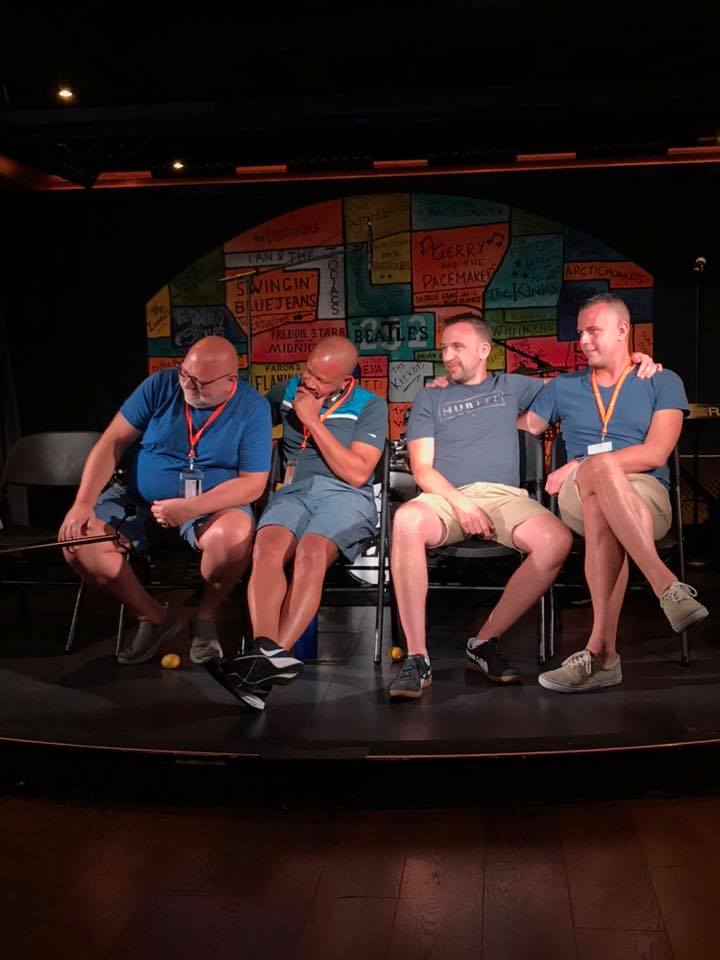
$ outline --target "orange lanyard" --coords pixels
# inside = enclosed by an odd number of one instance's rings
[[[597,383],[597,375],[595,367],[591,371],[591,380],[596,404],[601,421],[602,426],[601,433],[601,440],[605,438],[608,432],[608,425],[613,415],[617,399],[624,382],[628,375],[633,369],[633,365],[629,364],[622,373],[615,386],[609,405],[606,410]]]
[[[196,448],[202,435],[205,431],[220,415],[237,390],[237,382],[235,382],[229,395],[225,401],[218,407],[213,412],[203,425],[197,432],[193,433],[193,428],[190,410],[190,406],[186,401],[185,408],[189,447],[188,456],[192,464],[196,454]]]
[[[355,385],[355,379],[351,376],[348,386],[339,399],[334,402],[320,417],[322,423],[337,409],[344,403]],[[305,449],[310,436],[310,432],[307,426],[303,425],[303,441],[300,445],[300,449]]]

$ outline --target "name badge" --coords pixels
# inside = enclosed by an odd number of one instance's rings
[[[179,475],[179,486],[180,490],[179,495],[182,498],[189,498],[201,495],[202,491],[203,472],[196,468],[181,471]]]
[[[587,449],[587,453],[589,456],[602,453],[612,452],[612,441],[605,441],[588,445]]]

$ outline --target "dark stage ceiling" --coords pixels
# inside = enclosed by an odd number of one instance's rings
[[[87,16],[76,6],[48,10],[32,3],[3,26],[0,41],[0,154],[89,187],[103,171],[144,171],[167,178],[171,161],[180,157],[186,165],[180,176],[210,177],[232,175],[238,166],[286,164],[292,169],[351,169],[371,166],[373,160],[422,158],[439,165],[509,161],[519,153],[574,151],[580,157],[662,154],[668,148],[720,142],[718,4],[676,2],[575,5],[507,0],[445,0],[438,2],[306,3],[239,3],[232,6],[94,4]],[[60,104],[54,94],[62,82],[77,92],[73,104]],[[161,15],[161,23],[151,27],[145,17]]]

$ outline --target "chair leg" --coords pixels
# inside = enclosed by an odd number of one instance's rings
[[[556,605],[555,588],[551,585],[549,592],[548,639],[548,656],[550,660],[554,659],[556,653],[555,648],[556,614]]]
[[[689,666],[691,662],[689,646],[688,633],[686,629],[681,635],[682,663],[683,666]]]
[[[125,616],[126,610],[125,605],[121,603],[119,612],[118,621],[115,653],[116,659],[119,654],[121,649],[125,627]]]
[[[86,586],[85,581],[81,579],[76,596],[72,616],[71,622],[65,647],[65,653],[70,654],[74,645],[79,614]]]
[[[543,666],[546,662],[546,619],[547,595],[542,595],[538,602],[538,662]]]

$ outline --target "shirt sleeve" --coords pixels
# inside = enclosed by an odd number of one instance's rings
[[[681,409],[685,414],[689,413],[689,407],[684,385],[680,377],[672,371],[664,370],[652,377],[656,391],[654,410],[669,409]]]
[[[238,448],[238,472],[267,472],[270,468],[272,447],[272,428],[270,404],[264,397],[257,396],[254,406],[249,411],[248,420]]]
[[[532,412],[536,414],[549,424],[555,423],[560,417],[558,406],[557,388],[557,378],[553,378],[545,385],[538,390],[528,409]]]
[[[433,392],[440,392],[438,388],[425,388],[417,396],[410,412],[407,431],[407,439],[412,440],[424,438],[435,438],[436,432],[433,398]]]
[[[532,377],[523,375],[513,375],[513,380],[515,381],[518,400],[518,407],[520,411],[528,410],[536,396],[543,390],[547,380],[536,377]]]
[[[153,415],[160,405],[163,389],[167,384],[168,371],[159,371],[144,380],[131,394],[120,407],[120,412],[130,424],[134,428],[142,432],[146,430]]]
[[[360,413],[353,435],[352,442],[361,442],[383,450],[388,428],[388,411],[386,402],[378,396],[375,396],[365,405]]]

